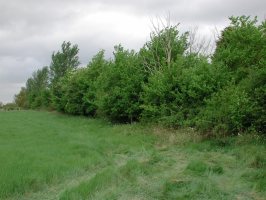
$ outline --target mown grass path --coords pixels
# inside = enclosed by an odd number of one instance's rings
[[[138,124],[130,125],[112,125],[103,121],[81,117],[68,116],[56,113],[29,111],[17,111],[15,112],[0,112],[0,199],[16,200],[47,199],[73,200],[78,199],[129,199],[261,199],[265,199],[266,193],[266,147],[263,138],[251,136],[240,136],[233,138],[210,140],[202,140],[200,136],[191,130],[170,131],[156,127],[144,127]]]

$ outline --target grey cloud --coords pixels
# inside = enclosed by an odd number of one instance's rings
[[[112,56],[113,46],[120,43],[127,48],[131,48],[138,49],[145,41],[149,36],[149,27],[145,28],[146,25],[144,21],[159,16],[164,16],[169,12],[173,21],[182,23],[181,29],[185,30],[192,26],[198,25],[202,32],[206,34],[206,29],[216,26],[223,27],[228,23],[227,17],[234,15],[257,15],[262,19],[266,15],[265,11],[266,1],[260,0],[247,1],[237,0],[232,1],[226,0],[155,0],[136,0],[132,1],[118,0],[52,0],[39,1],[33,0],[11,0],[13,1],[0,0],[0,101],[11,101],[13,96],[31,75],[33,71],[44,66],[49,65],[52,52],[58,50],[63,41],[70,41],[74,44],[78,44],[80,49],[80,58],[83,65],[86,65],[91,57],[101,49],[105,49],[107,57]],[[129,20],[127,24],[124,20]]]
[[[239,0],[189,0],[191,1],[183,0],[145,0],[147,1],[139,0],[132,1],[116,0],[111,1],[107,0],[99,0],[102,4],[115,6],[113,7],[122,6],[127,7],[133,11],[146,15],[151,15],[151,17],[154,17],[154,13],[160,15],[167,14],[167,12],[171,13],[172,17],[182,23],[187,22],[191,22],[192,19],[194,23],[204,23],[208,22],[217,23],[224,21],[228,17],[234,15],[250,15],[254,16],[256,15],[262,18],[266,18],[266,13],[265,9],[266,5],[266,1],[260,0],[247,1]]]
[[[0,86],[0,92],[1,90],[0,97],[0,102],[5,102],[3,103],[11,102],[15,94],[17,94],[19,92],[20,88],[24,86],[24,83],[19,84],[13,83],[1,83]]]
[[[35,58],[27,57],[0,57],[0,76],[1,84],[6,83],[4,84],[11,83],[20,84],[26,81],[25,73],[26,75],[30,74],[35,70],[38,68],[41,63],[37,60]]]

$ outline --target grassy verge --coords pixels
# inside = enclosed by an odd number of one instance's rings
[[[45,112],[23,111],[15,111],[13,112],[0,112],[0,199],[59,199],[63,200],[70,199],[185,199],[263,199],[266,195],[266,146],[263,138],[249,135],[223,139],[203,140],[197,133],[189,129],[185,130],[171,131],[155,127],[144,127],[140,125],[111,125],[103,121],[79,117],[75,117]]]

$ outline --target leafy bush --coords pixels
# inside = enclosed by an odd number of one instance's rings
[[[222,67],[213,66],[208,63],[206,58],[193,55],[185,57],[181,57],[169,68],[157,71],[149,77],[149,82],[142,87],[144,91],[142,97],[144,102],[142,106],[144,110],[142,115],[145,120],[153,119],[156,121],[160,121],[171,126],[181,126],[192,122],[192,120],[199,111],[199,110],[204,104],[204,99],[209,97],[214,92],[221,88],[226,82],[228,76]]]
[[[251,19],[250,17],[243,16],[239,17],[230,17],[231,23],[223,32],[217,43],[217,47],[213,57],[213,65],[217,65],[218,63],[226,67],[230,76],[228,80],[231,80],[229,86],[213,95],[211,99],[207,100],[207,106],[202,108],[200,113],[197,117],[196,123],[198,128],[204,131],[208,131],[216,133],[221,133],[234,134],[245,131],[251,128],[264,133],[266,128],[265,98],[266,100],[265,92],[266,74],[265,70],[266,58],[266,20],[259,25],[257,25],[257,18]]]
[[[95,83],[100,74],[103,72],[107,65],[107,63],[104,59],[104,51],[101,51],[93,57],[91,61],[86,68],[79,69],[78,71],[71,75],[71,76],[67,82],[65,88],[64,98],[66,103],[64,108],[65,112],[72,114],[87,115],[91,115],[93,116],[96,112],[97,106],[95,102],[96,88],[97,90]]]
[[[266,126],[266,69],[265,67],[263,68],[257,68],[253,69],[253,70],[246,79],[241,82],[242,87],[244,87],[253,103],[252,116],[252,127],[257,131],[265,134]]]
[[[81,69],[71,75],[69,79],[66,84],[66,88],[64,94],[65,103],[64,110],[67,113],[81,115],[86,115],[91,112],[87,112],[87,108],[85,108],[89,105],[84,104],[83,99],[84,95],[89,89],[90,85],[89,83],[89,79],[86,78],[85,74],[86,69]]]
[[[258,64],[264,56],[263,53],[265,50],[265,44],[261,41],[266,39],[262,30],[262,26],[257,26],[257,18],[251,19],[245,16],[239,17],[230,17],[231,24],[226,28],[222,31],[222,35],[217,42],[217,47],[214,56],[214,61],[221,61],[232,69],[235,69],[239,67],[250,67]]]
[[[215,133],[226,134],[230,133],[235,134],[245,131],[252,123],[251,118],[254,105],[246,91],[245,91],[239,86],[232,85],[214,94],[211,98],[206,101],[207,105],[201,111],[197,117],[197,126],[200,130],[205,131],[212,131]]]
[[[264,67],[266,63],[266,33],[266,21],[262,22],[260,25],[256,25],[258,21],[256,17],[252,19],[246,16],[242,16],[238,17],[230,17],[231,23],[227,28],[225,28],[222,32],[221,36],[217,42],[217,47],[214,54],[213,59],[213,63],[221,62],[231,70],[237,73],[236,74],[235,78],[238,81],[247,76],[250,68],[259,67],[257,66]]]
[[[122,46],[115,46],[114,59],[100,76],[96,84],[97,92],[97,105],[99,109],[97,114],[102,114],[110,119],[110,120],[120,122],[129,122],[133,121],[138,120],[141,112],[140,103],[141,105],[140,97],[140,93],[142,90],[141,85],[144,78],[144,74],[142,68],[140,67],[138,55],[133,51],[124,50]]]
[[[66,102],[65,94],[67,89],[67,85],[69,81],[70,73],[66,74],[65,73],[64,77],[59,78],[58,80],[51,85],[51,89],[52,97],[51,96],[52,103],[51,103],[53,108],[60,112],[63,112],[65,108]]]
[[[154,28],[155,30],[151,33],[150,37],[150,41],[148,41],[140,51],[140,55],[142,62],[142,64],[147,71],[150,72],[161,69],[167,66],[169,67],[173,62],[175,62],[180,55],[183,55],[188,46],[187,38],[188,34],[187,32],[182,34],[180,32],[178,29],[178,25],[172,26],[167,24],[162,24],[165,28],[161,30],[158,28]]]

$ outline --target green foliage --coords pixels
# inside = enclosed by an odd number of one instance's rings
[[[26,87],[26,91],[27,101],[25,104],[27,107],[32,108],[38,108],[45,107],[47,108],[50,104],[50,92],[48,86],[49,88],[49,71],[48,67],[43,67],[43,68],[33,73],[32,77],[27,80]]]
[[[1,107],[1,109],[6,110],[4,111],[9,111],[20,110],[20,107],[16,106],[18,105],[14,103],[5,103],[7,104],[3,104]]]
[[[16,105],[21,108],[27,108],[27,95],[26,91],[27,92],[25,87],[22,87],[19,93],[15,95],[14,100]]]
[[[52,60],[50,66],[50,77],[51,85],[50,85],[52,96],[52,101],[53,107],[54,107],[59,111],[64,111],[64,108],[66,104],[66,100],[64,99],[63,98],[65,90],[65,85],[71,73],[76,70],[79,64],[80,64],[78,54],[79,50],[77,45],[73,45],[72,47],[70,42],[66,42],[64,41],[61,47],[61,53],[59,50],[57,53],[53,53],[52,56]]]
[[[244,131],[251,126],[252,122],[252,118],[251,118],[254,105],[246,91],[242,88],[238,86],[232,85],[214,94],[211,98],[207,100],[207,105],[202,110],[198,116],[197,126],[204,131],[208,131],[212,130],[217,133],[225,134],[227,133],[234,134],[239,133]]]
[[[217,42],[217,47],[213,57],[213,64],[220,63],[227,67],[231,75],[231,85],[226,88],[215,95],[208,102],[207,108],[203,108],[201,113],[198,117],[198,126],[204,130],[214,130],[214,132],[220,132],[235,133],[244,131],[251,128],[263,133],[265,130],[266,125],[265,110],[265,82],[266,47],[265,20],[259,25],[256,17],[252,19],[246,16],[239,17],[230,17],[231,22],[230,26],[224,29],[221,36]]]
[[[148,120],[153,118],[154,119],[165,123],[172,126],[181,126],[187,123],[192,123],[192,119],[196,116],[202,106],[204,106],[204,99],[209,97],[214,92],[223,87],[227,80],[227,74],[221,66],[217,67],[209,64],[206,58],[193,55],[185,57],[180,57],[170,68],[166,68],[163,70],[158,71],[149,77],[148,83],[144,85],[143,100],[144,101],[143,106],[144,110],[142,116]]]
[[[107,65],[107,63],[104,58],[104,51],[100,51],[98,54],[93,57],[91,61],[86,68],[82,68],[70,76],[69,80],[66,82],[64,96],[66,103],[64,108],[65,112],[72,114],[87,115],[94,115],[96,111],[97,107],[95,101],[96,92],[97,88],[96,85],[96,81],[100,74],[103,73]]]
[[[229,26],[224,29],[216,44],[217,47],[211,59],[187,49],[190,45],[188,40],[189,36],[188,32],[182,33],[178,30],[178,25],[173,26],[169,23],[158,22],[158,28],[153,24],[154,31],[150,34],[150,40],[138,52],[126,50],[120,45],[115,47],[113,59],[107,62],[104,58],[104,51],[100,51],[90,62],[86,67],[78,69],[79,62],[78,57],[79,50],[77,45],[72,46],[70,42],[62,42],[61,51],[53,52],[50,68],[46,67],[34,73],[32,77],[27,80],[26,89],[22,89],[19,94],[15,96],[15,101],[20,107],[35,108],[51,107],[62,112],[78,115],[105,117],[114,122],[130,122],[142,120],[146,122],[157,122],[170,127],[181,127],[186,126],[195,127],[210,134],[214,133],[235,134],[245,131],[253,131],[265,133],[266,127],[266,95],[266,70],[266,20],[259,24],[256,17],[253,19],[246,16],[230,17],[231,22]],[[159,29],[161,24],[164,29]],[[197,46],[202,47],[203,43]]]
[[[142,60],[142,64],[149,73],[155,70],[158,70],[170,65],[178,59],[178,57],[184,53],[188,45],[187,39],[188,33],[180,34],[178,29],[178,25],[174,26],[167,25],[163,30],[159,30],[155,26],[155,30],[151,33],[150,37],[150,41],[148,41],[140,51],[140,56]]]
[[[97,104],[99,108],[99,113],[103,114],[111,120],[119,122],[131,122],[139,119],[141,111],[140,105],[141,103],[140,98],[140,94],[142,90],[141,85],[143,81],[144,77],[143,69],[139,63],[139,59],[137,54],[133,51],[124,50],[122,46],[120,45],[115,47],[114,57],[114,61],[110,62],[104,73],[101,74],[96,84],[98,89],[97,96]]]
[[[82,115],[87,115],[90,113],[88,112],[87,111],[87,106],[83,101],[84,94],[90,89],[89,80],[85,75],[85,70],[87,69],[79,69],[79,70],[70,76],[70,78],[66,81],[65,88],[62,99],[65,99],[66,104],[65,102],[64,110],[66,113]]]
[[[51,106],[55,109],[60,112],[63,112],[65,109],[66,104],[68,99],[64,98],[67,90],[67,85],[70,79],[71,75],[71,73],[69,72],[63,77],[62,77],[55,82],[51,85],[51,89],[50,90],[52,94],[51,97]]]
[[[248,72],[248,68],[261,67],[265,67],[266,59],[266,46],[265,21],[258,25],[257,24],[257,18],[252,19],[246,16],[242,16],[240,17],[230,17],[231,23],[227,28],[225,28],[222,32],[221,36],[217,42],[217,47],[213,57],[213,62],[221,62],[229,68],[230,70],[235,71],[237,76],[235,78],[236,80],[244,78]]]
[[[264,68],[256,68],[252,70],[252,71],[246,79],[241,82],[242,87],[245,88],[245,89],[253,103],[252,116],[252,127],[259,132],[264,133],[265,135],[266,125],[266,67],[262,67]]]
[[[67,73],[72,71],[76,69],[80,63],[79,60],[78,54],[79,50],[77,45],[73,45],[72,47],[70,42],[66,42],[64,41],[61,46],[61,53],[59,50],[57,53],[53,53],[52,55],[52,59],[50,67],[50,74],[51,82],[53,83],[59,81],[60,78],[64,77]]]

